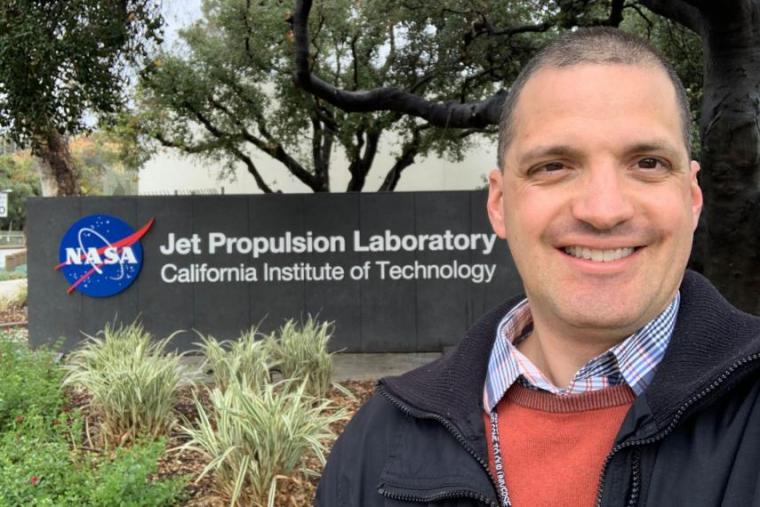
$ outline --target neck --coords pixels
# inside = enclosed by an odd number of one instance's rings
[[[601,354],[623,340],[628,335],[606,335],[580,330],[576,333],[556,332],[534,316],[534,328],[532,334],[518,345],[518,349],[557,387],[564,388],[568,386],[579,369],[592,358]]]

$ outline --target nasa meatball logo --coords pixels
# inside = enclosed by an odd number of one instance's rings
[[[133,283],[139,274],[143,259],[143,252],[140,240],[152,226],[155,220],[151,219],[141,228],[135,232],[126,222],[109,215],[97,214],[81,218],[70,227],[63,237],[59,249],[59,263],[55,269],[61,271],[70,285],[66,290],[71,295],[75,290],[92,297],[108,297],[122,292]]]

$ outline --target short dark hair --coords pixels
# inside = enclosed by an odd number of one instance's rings
[[[673,85],[680,112],[684,142],[687,152],[691,152],[691,116],[686,91],[673,66],[653,47],[645,41],[635,36],[611,27],[582,28],[571,32],[565,32],[541,50],[524,66],[512,85],[511,89],[504,102],[499,127],[498,150],[497,156],[499,168],[503,170],[504,155],[513,135],[513,113],[521,92],[528,81],[537,71],[545,67],[567,67],[584,63],[603,64],[651,65],[663,69]]]

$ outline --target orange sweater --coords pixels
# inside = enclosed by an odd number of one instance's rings
[[[499,419],[499,436],[507,487],[513,507],[547,507],[552,506],[575,507],[589,507],[594,505],[603,464],[612,447],[621,423],[635,396],[628,386],[622,385],[581,394],[559,396],[543,391],[537,391],[515,384],[508,391],[497,407]],[[491,438],[490,417],[484,412],[489,451],[489,463],[492,474],[496,476]]]

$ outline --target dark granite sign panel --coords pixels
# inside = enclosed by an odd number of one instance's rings
[[[85,334],[94,334],[108,323],[129,322],[138,319],[159,338],[180,330],[173,342],[179,349],[188,350],[197,339],[197,332],[231,340],[254,324],[267,333],[290,318],[302,319],[310,315],[336,323],[332,349],[359,352],[437,351],[455,344],[480,314],[520,291],[520,283],[505,244],[491,232],[485,213],[486,194],[481,191],[354,194],[87,198],[37,198],[28,200],[29,331],[33,344],[49,343],[62,338],[65,350],[72,348]],[[86,284],[107,284],[124,275],[124,270],[141,270],[130,285],[111,297],[92,297],[85,294]],[[107,227],[111,216],[138,231],[125,237],[114,237]],[[62,273],[71,262],[76,264],[82,280]],[[81,218],[93,216],[85,230],[69,231]],[[142,256],[129,250],[141,245]]]

